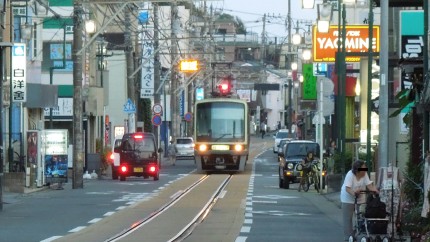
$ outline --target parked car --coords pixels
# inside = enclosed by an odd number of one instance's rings
[[[288,189],[291,182],[298,182],[301,177],[301,169],[297,169],[297,165],[304,159],[309,151],[311,151],[314,153],[314,157],[317,159],[319,156],[320,149],[319,144],[313,141],[301,140],[292,140],[286,143],[281,153],[277,154],[280,156],[279,169],[279,188],[283,188]]]
[[[176,159],[194,159],[194,143],[193,138],[189,137],[178,137],[180,138],[176,138],[175,144],[177,149]]]
[[[277,148],[278,157],[278,161],[280,161],[280,157],[279,154],[283,152],[282,151],[285,145],[292,140],[291,138],[287,138],[285,139],[281,139]]]
[[[273,137],[275,138],[275,142],[273,148],[273,152],[276,153],[278,152],[278,148],[279,142],[283,139],[288,138],[292,138],[290,137],[289,136],[289,130],[287,129],[280,129],[280,130],[276,132],[276,133]]]
[[[157,149],[157,145],[155,141],[155,136],[151,133],[136,132],[138,133],[132,133],[124,134],[121,143],[119,147],[114,148],[114,152],[120,154],[120,165],[118,171],[118,175],[121,181],[125,181],[127,177],[136,176],[146,178],[151,177],[155,180],[159,180],[159,153],[161,153],[163,149]]]

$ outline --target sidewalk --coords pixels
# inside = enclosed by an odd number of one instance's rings
[[[339,209],[341,208],[340,193],[341,192],[333,192],[331,193],[323,194],[324,197],[329,201],[334,203]]]

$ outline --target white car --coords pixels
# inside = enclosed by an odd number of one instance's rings
[[[289,130],[287,129],[281,129],[274,135],[275,141],[273,148],[273,152],[276,153],[278,152],[278,148],[279,144],[282,139],[291,138],[293,137],[289,137]]]
[[[180,138],[176,138],[175,144],[177,149],[176,159],[194,159],[194,143],[193,138],[189,137],[178,137]]]

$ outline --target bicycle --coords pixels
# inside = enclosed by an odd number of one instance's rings
[[[22,157],[18,152],[14,152],[14,153],[17,157],[17,159],[14,159],[12,163],[10,163],[9,167],[9,171],[12,172],[25,172],[25,158],[24,154]]]
[[[314,187],[319,194],[320,186],[320,179],[319,174],[318,165],[315,160],[308,166],[310,166],[310,170],[306,173],[304,170],[303,173],[302,179],[304,179],[304,186],[303,188],[305,192],[307,192],[312,184],[314,185]]]

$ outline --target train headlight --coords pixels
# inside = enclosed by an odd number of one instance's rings
[[[208,146],[205,144],[201,144],[200,146],[199,144],[198,150],[202,152],[205,151],[209,150],[208,149]]]
[[[293,163],[288,163],[287,166],[288,169],[293,169],[294,165]]]
[[[237,151],[242,151],[243,150],[243,146],[239,144],[237,144],[234,146],[234,150]]]

